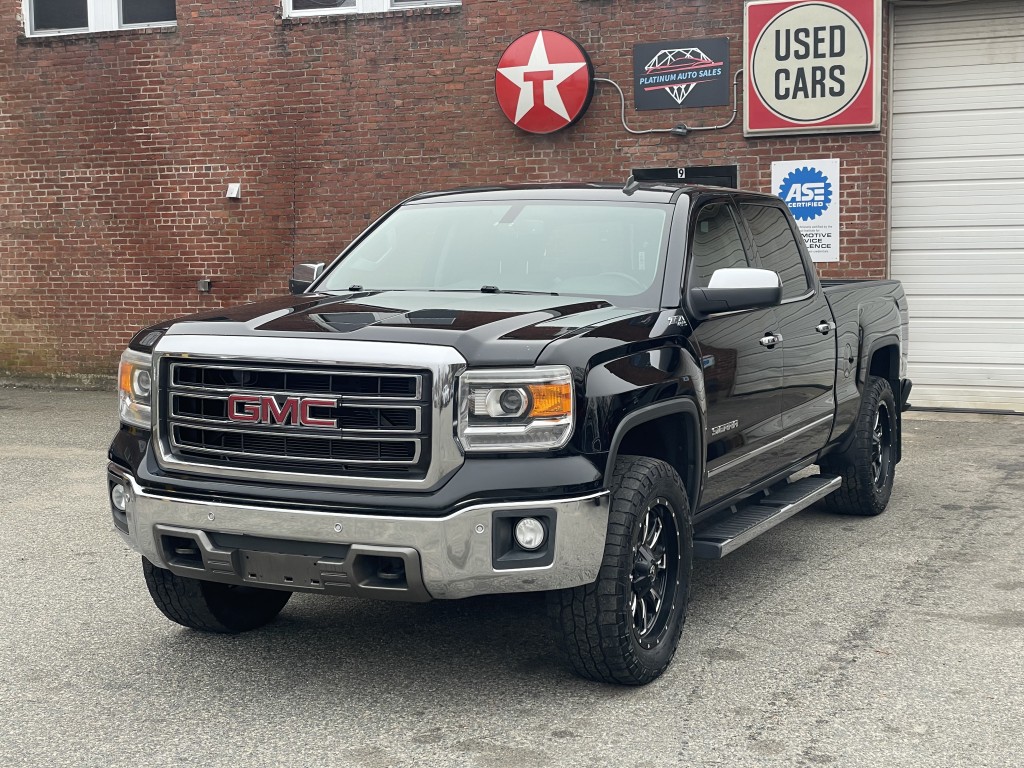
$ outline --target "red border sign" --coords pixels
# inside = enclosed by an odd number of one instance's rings
[[[880,130],[881,116],[881,0],[752,0],[745,8],[744,66],[745,70],[744,135],[799,134]]]
[[[522,35],[510,44],[499,60],[495,76],[495,90],[499,105],[506,117],[519,128],[530,133],[547,134],[566,128],[580,119],[589,106],[594,91],[594,71],[588,55],[578,43],[563,34],[549,30],[536,30]]]

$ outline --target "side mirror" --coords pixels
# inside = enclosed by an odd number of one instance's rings
[[[289,281],[289,289],[292,294],[300,294],[305,292],[312,283],[321,275],[326,265],[322,262],[316,263],[301,263],[294,266],[292,276]]]
[[[690,289],[688,296],[690,306],[697,313],[704,316],[717,313],[773,307],[781,303],[782,287],[779,275],[775,271],[751,268],[728,268],[715,270],[707,287]]]

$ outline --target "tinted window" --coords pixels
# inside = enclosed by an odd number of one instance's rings
[[[155,24],[159,22],[173,22],[177,15],[174,8],[174,0],[121,0],[121,24]]]
[[[606,296],[639,296],[649,292],[660,294],[661,258],[670,210],[666,205],[635,203],[537,201],[487,202],[418,203],[402,206],[357,244],[318,286],[322,290],[344,290],[353,284],[369,289],[434,290],[478,290],[484,286],[494,286],[506,291],[527,291]]]
[[[782,280],[783,290],[783,301],[806,294],[809,289],[809,285],[795,235],[784,212],[780,208],[750,204],[741,205],[741,210],[755,243],[763,268],[777,272]]]
[[[293,0],[292,6],[293,10],[320,10],[329,9],[352,8],[356,8],[356,0]]]
[[[87,0],[35,0],[32,6],[33,20],[33,29],[37,31],[47,30],[87,28],[89,23],[88,16]]]
[[[122,0],[122,24],[135,24],[164,22],[176,20],[175,0]]]
[[[691,278],[690,287],[707,287],[715,270],[726,268],[741,268],[751,266],[748,262],[736,222],[729,206],[725,204],[713,204],[702,207],[697,216],[694,232],[691,253]]]

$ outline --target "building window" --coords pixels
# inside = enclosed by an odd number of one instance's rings
[[[175,0],[25,0],[27,25],[27,35],[44,35],[93,32],[137,27],[170,26],[176,23]]]
[[[460,5],[462,0],[282,0],[284,16],[295,17],[347,13],[374,13],[409,8]]]

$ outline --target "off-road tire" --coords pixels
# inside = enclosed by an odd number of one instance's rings
[[[648,684],[664,672],[676,651],[687,611],[693,558],[692,527],[686,491],[676,471],[664,461],[634,456],[619,456],[613,474],[608,530],[601,568],[595,583],[548,593],[548,605],[559,644],[577,675],[599,682],[633,685]],[[641,582],[661,585],[664,590],[662,608],[656,609],[648,635],[641,634],[636,625],[640,604],[657,594],[652,588],[642,600],[636,598]],[[639,546],[647,524],[647,541],[655,534],[652,518],[661,521],[665,539],[645,551]],[[665,561],[657,581],[646,582],[647,574],[638,579],[638,573],[648,566],[657,566],[660,561]],[[653,559],[662,545],[666,549],[658,562]],[[675,532],[668,531],[668,520],[674,522]],[[648,612],[644,606],[642,623],[646,623]]]
[[[864,389],[852,441],[845,451],[825,457],[820,464],[823,474],[835,474],[842,477],[842,488],[825,497],[824,504],[831,511],[845,515],[873,516],[881,514],[885,510],[891,495],[895,473],[898,430],[896,403],[888,380],[870,375]]]
[[[289,600],[291,592],[225,584],[178,576],[171,571],[155,566],[143,557],[143,571],[149,592],[156,606],[168,619],[189,628],[210,632],[232,634],[259,628],[273,621]]]

